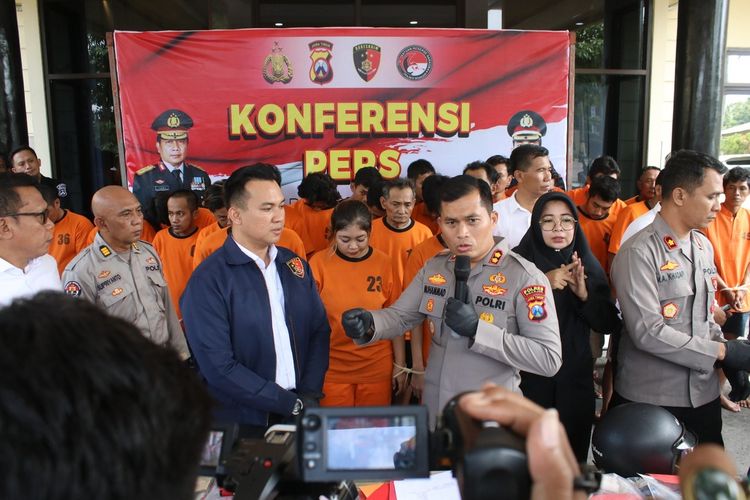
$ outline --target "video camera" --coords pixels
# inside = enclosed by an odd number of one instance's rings
[[[359,498],[353,480],[387,480],[428,477],[431,470],[453,470],[463,498],[469,500],[526,499],[530,496],[531,481],[528,471],[524,439],[507,429],[473,419],[461,411],[458,405],[459,394],[448,403],[439,417],[436,431],[429,432],[427,407],[418,406],[309,408],[304,411],[296,426],[273,426],[266,434],[265,439],[241,439],[227,450],[233,431],[213,432],[214,454],[204,453],[205,457],[217,457],[215,471],[221,486],[234,492],[236,500],[259,499],[318,498],[322,495],[343,500]],[[205,463],[202,473],[211,467],[210,463]],[[221,442],[221,451],[215,450]]]

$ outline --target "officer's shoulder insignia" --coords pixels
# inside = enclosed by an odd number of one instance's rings
[[[502,258],[503,254],[503,252],[499,249],[495,249],[492,253],[488,261],[490,264],[497,265]]]
[[[541,285],[532,285],[524,288],[520,291],[521,296],[522,296],[527,304],[528,310],[528,319],[531,321],[541,321],[547,317],[546,304],[545,286]]]
[[[64,284],[63,290],[67,294],[76,297],[80,296],[82,291],[81,284],[76,281],[69,281]]]
[[[100,246],[99,247],[99,251],[103,257],[109,257],[112,253],[111,249],[106,245],[102,245]]]
[[[670,235],[665,235],[663,239],[664,242],[667,248],[667,250],[671,251],[675,249],[678,245],[675,239]]]
[[[156,167],[153,165],[149,165],[140,169],[136,172],[136,175],[142,175],[146,173],[155,169]]]
[[[295,257],[286,262],[286,263],[289,268],[296,277],[300,278],[304,278],[305,274],[304,267],[300,258],[299,257]]]
[[[666,263],[661,266],[660,265],[660,270],[663,271],[671,271],[679,268],[680,267],[679,263],[669,260],[667,260]]]
[[[206,173],[205,169],[197,165],[193,164],[188,164],[189,167],[195,168],[195,169],[200,171],[201,172]]]

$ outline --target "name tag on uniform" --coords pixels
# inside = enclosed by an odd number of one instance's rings
[[[157,184],[156,183],[153,187],[154,191],[157,192],[167,192],[171,189],[170,188],[167,184],[161,184],[163,185]]]

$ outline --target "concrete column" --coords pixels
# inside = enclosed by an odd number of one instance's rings
[[[672,150],[692,149],[718,157],[722,112],[721,108],[727,24],[728,0],[680,0],[678,6],[678,19],[672,143]]]

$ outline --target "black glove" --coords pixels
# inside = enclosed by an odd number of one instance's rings
[[[345,311],[342,316],[342,325],[346,335],[356,341],[358,340],[363,341],[372,335],[371,331],[373,327],[373,318],[370,312],[362,308],[356,308]]]
[[[465,337],[472,338],[475,336],[479,320],[479,318],[473,306],[465,303],[450,296],[447,300],[445,311],[445,323],[457,334]]]
[[[319,402],[325,395],[321,392],[305,392],[303,393],[298,393],[298,397],[303,403],[305,409],[319,407]]]
[[[731,386],[731,390],[728,396],[731,401],[736,402],[746,400],[750,395],[750,382],[748,379],[748,372],[744,370],[729,370],[725,368],[723,370],[725,375]]]
[[[720,365],[730,371],[746,370],[750,370],[750,341],[738,339],[736,340],[730,340],[725,343],[726,351],[725,356]]]

